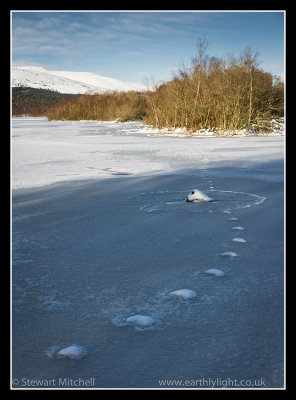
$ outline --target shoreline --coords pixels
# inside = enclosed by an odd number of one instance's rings
[[[259,133],[252,132],[248,132],[247,129],[235,130],[229,130],[219,131],[219,128],[216,128],[216,131],[209,129],[202,129],[195,131],[188,131],[184,128],[178,128],[172,129],[164,127],[165,128],[153,128],[152,126],[144,124],[142,121],[138,120],[129,121],[127,122],[140,124],[142,125],[141,130],[149,134],[164,136],[166,135],[170,137],[219,137],[223,138],[228,137],[258,137],[285,136],[285,119],[282,117],[275,119],[271,119],[271,123],[274,120],[278,129],[271,131]],[[45,116],[28,116],[30,115],[18,116],[16,115],[11,118],[14,119],[43,119],[52,122],[85,123],[83,122],[102,123],[119,123],[123,124],[125,123],[118,120],[105,120],[50,120]],[[280,122],[276,121],[279,120]]]

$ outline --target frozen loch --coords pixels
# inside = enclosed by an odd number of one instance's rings
[[[165,380],[196,380],[203,377],[259,380],[264,378],[265,388],[284,387],[284,136],[214,137],[183,136],[179,133],[172,136],[145,126],[139,122],[49,121],[45,118],[13,118],[11,131],[12,241],[11,279],[12,299],[12,375],[15,387],[21,387],[23,378],[34,380],[68,378],[64,381],[88,379],[94,388],[152,388],[169,387]],[[195,188],[214,201],[184,201]]]

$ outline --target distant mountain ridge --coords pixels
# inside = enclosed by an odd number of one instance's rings
[[[61,93],[75,94],[94,93],[102,93],[109,90],[126,91],[132,90],[139,91],[145,90],[145,86],[142,84],[128,82],[124,82],[116,79],[103,76],[88,72],[60,71],[56,71],[48,70],[42,67],[36,66],[19,66],[11,68],[11,83],[12,87],[28,87],[46,89],[55,90]]]

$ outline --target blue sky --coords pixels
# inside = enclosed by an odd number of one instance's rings
[[[196,54],[197,38],[205,38],[208,42],[207,52],[210,56],[223,57],[230,53],[237,57],[246,46],[258,51],[262,69],[277,75],[284,74],[284,52],[285,46],[284,29],[284,11],[253,11],[224,12],[172,11],[152,11],[126,12],[122,11],[54,12],[27,12],[11,11],[12,25],[11,36],[12,62],[16,65],[41,65],[51,69],[90,72],[126,81],[143,83],[146,79],[157,83],[171,79],[173,73],[181,64],[190,65],[191,60]]]

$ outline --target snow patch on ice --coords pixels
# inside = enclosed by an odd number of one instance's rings
[[[211,198],[206,195],[206,194],[201,191],[197,189],[193,189],[191,193],[187,196],[187,200],[188,202],[203,201],[208,201],[212,200]]]
[[[212,138],[189,138],[190,146],[187,139],[176,139],[169,135],[149,134],[150,130],[140,122],[92,121],[49,121],[45,118],[12,118],[12,153],[14,161],[12,165],[12,189],[40,186],[70,180],[114,178],[114,175],[139,174],[161,174],[165,171],[169,173],[180,173],[188,175],[200,175],[204,172],[207,176],[211,170],[208,165],[221,161],[230,164],[229,151],[232,151],[231,164],[236,161],[248,162],[258,156],[257,138],[251,138],[245,139],[253,145],[245,150],[245,142],[241,138],[212,140]],[[266,144],[263,156],[268,155],[271,160],[279,157],[282,153],[283,142],[276,140],[277,146],[271,142]],[[272,173],[265,173],[266,178],[274,177]],[[215,171],[216,175],[220,173],[224,176],[226,172]],[[260,173],[255,172],[253,177],[257,178]],[[240,169],[236,173],[246,173]],[[118,164],[123,168],[118,170]],[[258,203],[262,200],[257,197]]]

